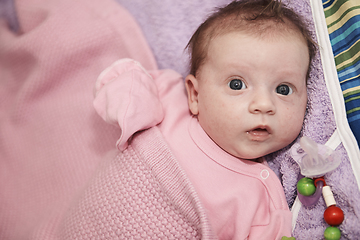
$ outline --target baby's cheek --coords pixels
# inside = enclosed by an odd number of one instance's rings
[[[297,136],[300,132],[302,128],[303,124],[304,116],[303,114],[294,114],[291,120],[291,125],[293,133],[293,134]]]
[[[287,134],[291,137],[290,138],[296,137],[300,132],[302,128],[304,115],[298,112],[292,112],[288,114],[288,116],[283,118],[282,123],[280,127],[287,130],[284,130],[284,135],[285,133]]]

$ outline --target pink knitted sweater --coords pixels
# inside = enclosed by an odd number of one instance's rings
[[[215,239],[204,210],[199,201],[197,195],[166,144],[158,128],[154,127],[134,136],[130,145],[113,159],[105,163],[104,167],[93,180],[89,188],[85,191],[77,204],[70,211],[65,223],[62,239],[80,239],[84,238],[99,239],[209,239]]]

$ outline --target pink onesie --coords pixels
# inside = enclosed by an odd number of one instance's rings
[[[116,62],[104,71],[99,77],[96,84],[94,106],[101,117],[108,122],[120,126],[121,136],[117,143],[119,150],[124,150],[128,145],[128,141],[134,133],[157,125],[174,155],[192,183],[205,209],[214,232],[220,239],[279,239],[283,236],[291,236],[291,216],[281,184],[275,173],[264,163],[258,163],[236,158],[224,151],[211,140],[201,127],[196,118],[191,115],[188,108],[186,94],[182,76],[174,71],[169,70],[146,72],[139,63],[129,59],[123,59]]]

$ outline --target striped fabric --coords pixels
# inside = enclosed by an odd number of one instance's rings
[[[357,140],[359,147],[360,145],[360,0],[322,0],[327,25],[334,56],[340,84],[345,101],[345,105],[349,124]]]

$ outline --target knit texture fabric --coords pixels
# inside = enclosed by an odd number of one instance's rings
[[[57,239],[59,226],[69,205],[103,162],[114,157],[113,151],[120,130],[106,123],[97,115],[92,105],[94,84],[101,71],[117,59],[127,57],[137,59],[148,69],[156,69],[156,63],[139,27],[129,13],[114,1],[108,0],[17,0],[15,4],[20,26],[19,32],[13,32],[4,21],[0,21],[0,239],[41,239]]]
[[[160,132],[156,126],[135,136],[128,148],[106,163],[103,169],[98,173],[77,203],[69,212],[69,217],[65,220],[65,224],[61,235],[63,239],[216,239],[212,234],[206,214],[194,190],[164,141]]]

